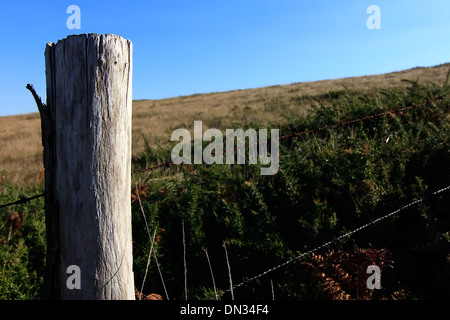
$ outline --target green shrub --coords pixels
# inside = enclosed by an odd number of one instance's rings
[[[45,240],[45,225],[43,207],[43,198],[38,198],[27,204],[16,205],[0,209],[0,226],[2,227],[0,231],[0,300],[12,300],[19,299],[23,300],[36,299],[40,299],[44,272],[46,243]],[[8,203],[16,201],[19,193],[27,196],[31,196],[42,193],[42,190],[35,189],[26,191],[18,190],[3,176],[1,180],[0,204]]]
[[[317,99],[307,117],[292,120],[281,129],[281,135],[286,137],[280,140],[280,171],[273,177],[259,176],[259,165],[199,165],[179,167],[165,174],[179,175],[175,180],[148,182],[148,192],[143,202],[150,228],[161,231],[157,246],[158,261],[168,290],[173,298],[184,298],[184,254],[186,254],[188,293],[193,298],[213,298],[212,280],[203,248],[208,249],[217,287],[224,291],[229,288],[227,267],[222,244],[226,242],[234,284],[265,271],[297,255],[371,221],[449,184],[450,180],[450,152],[449,99],[430,101],[449,92],[447,87],[422,86],[414,81],[407,90],[395,89],[384,89],[365,92],[334,92]],[[348,246],[353,243],[361,247],[384,248],[391,252],[395,266],[386,278],[393,280],[378,298],[387,298],[405,287],[410,296],[428,298],[448,297],[449,265],[447,259],[450,219],[445,208],[449,205],[448,197],[440,195],[353,236],[351,240],[333,244],[332,248],[339,250],[350,250]],[[278,299],[320,298],[310,286],[295,262],[236,290],[235,296],[239,298],[270,298],[269,279],[274,285]],[[134,240],[146,249],[135,252],[136,261],[146,261],[149,245],[148,235],[142,226],[142,215],[136,202],[133,207]],[[153,262],[144,292],[163,292],[158,272]],[[366,117],[365,120],[299,135],[295,133]],[[136,282],[140,283],[144,269],[136,264]],[[397,113],[382,114],[391,109],[414,106]],[[185,228],[186,253],[183,252],[182,220]]]

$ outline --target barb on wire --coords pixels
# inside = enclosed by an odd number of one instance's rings
[[[302,258],[311,254],[312,253],[350,236],[380,221],[399,213],[404,210],[410,207],[418,204],[426,200],[431,197],[446,191],[450,190],[450,185],[425,196],[422,198],[414,201],[398,209],[372,221],[340,236],[304,253],[301,254],[283,263],[278,265],[255,276],[247,279],[229,289],[223,291],[218,294],[221,296],[227,292],[231,292],[235,289],[266,275],[287,265]]]
[[[9,203],[1,205],[0,204],[0,208],[2,208],[10,206],[19,204],[23,204],[31,201],[32,200],[42,197],[44,197],[44,194],[38,194],[40,195],[31,196],[33,197],[26,198],[22,196],[19,197],[20,199],[14,202]]]

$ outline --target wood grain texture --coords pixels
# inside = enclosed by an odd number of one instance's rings
[[[58,266],[54,277],[59,289],[57,296],[62,299],[134,299],[134,282],[132,268],[131,209],[131,171],[132,43],[115,35],[88,34],[70,36],[53,44],[48,44],[46,49],[47,99],[53,126],[53,177],[47,177],[53,185],[49,187],[54,196],[52,214],[56,215],[58,233],[52,236],[57,243],[55,262]],[[66,285],[66,270],[69,265],[78,265],[81,271],[81,289],[68,289]]]

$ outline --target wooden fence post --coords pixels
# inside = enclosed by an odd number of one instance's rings
[[[47,266],[44,282],[44,297],[62,299],[135,299],[132,254],[131,205],[131,123],[132,101],[132,43],[118,36],[91,34],[69,36],[55,44],[48,43],[45,51],[47,94],[46,116],[51,126],[46,129],[43,121],[44,166],[46,170]]]

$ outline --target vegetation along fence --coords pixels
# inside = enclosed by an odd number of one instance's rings
[[[334,92],[317,98],[310,116],[292,120],[282,128],[280,172],[272,176],[259,176],[258,165],[177,165],[170,160],[170,151],[147,148],[147,153],[131,158],[131,96],[132,44],[117,36],[92,34],[69,37],[46,47],[47,105],[43,105],[31,85],[27,86],[35,98],[40,112],[44,145],[45,193],[5,204],[1,208],[22,204],[45,196],[47,250],[43,297],[65,299],[125,299],[146,298],[185,299],[220,299],[240,297],[285,298],[321,298],[344,299],[430,297],[445,296],[449,267],[447,258],[450,235],[449,200],[442,195],[450,189],[450,137],[448,84],[423,86],[414,81],[407,90],[393,89],[370,92]],[[379,265],[383,270],[383,290],[369,290],[366,285],[368,265]],[[80,288],[68,285],[70,266],[80,267]],[[326,248],[330,250],[320,255],[318,251]],[[391,222],[380,224],[389,218]]]

